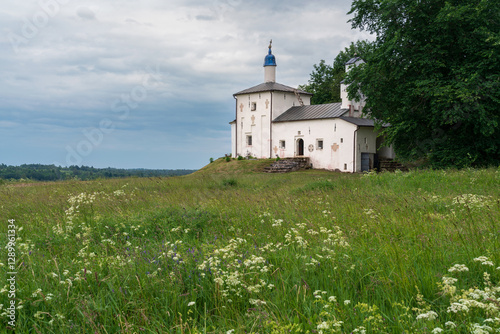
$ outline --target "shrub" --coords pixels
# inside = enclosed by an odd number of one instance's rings
[[[222,185],[225,187],[232,187],[237,185],[237,180],[234,178],[230,178],[222,180]]]

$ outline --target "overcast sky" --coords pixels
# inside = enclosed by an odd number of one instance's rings
[[[139,1],[77,0],[6,0],[0,10],[0,163],[15,165],[30,163],[126,168],[197,169],[207,164],[211,157],[218,158],[230,152],[230,123],[235,117],[234,93],[261,83],[264,79],[263,62],[270,39],[273,39],[273,52],[277,60],[277,82],[294,87],[307,82],[314,65],[323,59],[331,64],[337,54],[353,41],[372,38],[368,33],[351,30],[348,22],[349,0],[286,1],[198,0],[145,0]]]

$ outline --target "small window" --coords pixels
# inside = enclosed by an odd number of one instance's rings
[[[347,164],[344,164],[344,170],[347,170]]]
[[[246,142],[247,140],[247,146],[252,146],[252,137],[251,135],[247,135],[246,140],[247,138]]]
[[[318,150],[322,150],[323,148],[323,139],[318,139],[317,141],[317,145],[316,145]]]
[[[365,136],[364,141],[364,143],[367,144],[367,138]]]
[[[286,100],[286,94],[284,94],[284,100]]]
[[[285,149],[286,145],[284,140],[280,140],[279,143],[279,148],[281,149]]]
[[[340,142],[343,143],[343,138],[342,139],[341,137]]]
[[[251,105],[251,111],[255,111],[256,109],[256,104],[257,106],[256,102],[252,102]]]
[[[336,132],[336,122],[334,125],[334,132]]]

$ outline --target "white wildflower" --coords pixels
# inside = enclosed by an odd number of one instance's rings
[[[450,313],[450,312],[457,313],[462,311],[464,312],[468,312],[469,310],[469,308],[467,306],[460,303],[455,303],[457,302],[453,303],[448,307],[447,312]]]
[[[193,301],[191,302],[189,302],[187,306],[189,307],[194,305],[197,304]]]
[[[446,328],[447,327],[454,328],[456,327],[456,324],[453,322],[451,321],[449,321],[445,323]]]
[[[462,264],[455,264],[455,265],[447,270],[450,272],[462,272],[469,271],[468,267]]]
[[[437,313],[433,311],[429,311],[429,312],[421,314],[416,317],[417,320],[423,319],[428,320],[433,320],[437,318],[438,317]]]
[[[321,330],[322,329],[327,329],[329,328],[329,324],[327,322],[323,322],[319,324],[318,323],[317,329]]]

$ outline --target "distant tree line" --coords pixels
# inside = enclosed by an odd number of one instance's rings
[[[9,180],[15,180],[26,179],[40,181],[53,181],[73,179],[86,180],[92,180],[102,178],[146,177],[175,176],[187,175],[195,171],[183,169],[172,170],[168,169],[163,170],[153,169],[128,169],[106,168],[97,168],[85,166],[74,166],[64,167],[52,165],[32,164],[25,164],[18,166],[9,166],[4,164],[0,164],[0,179]]]

